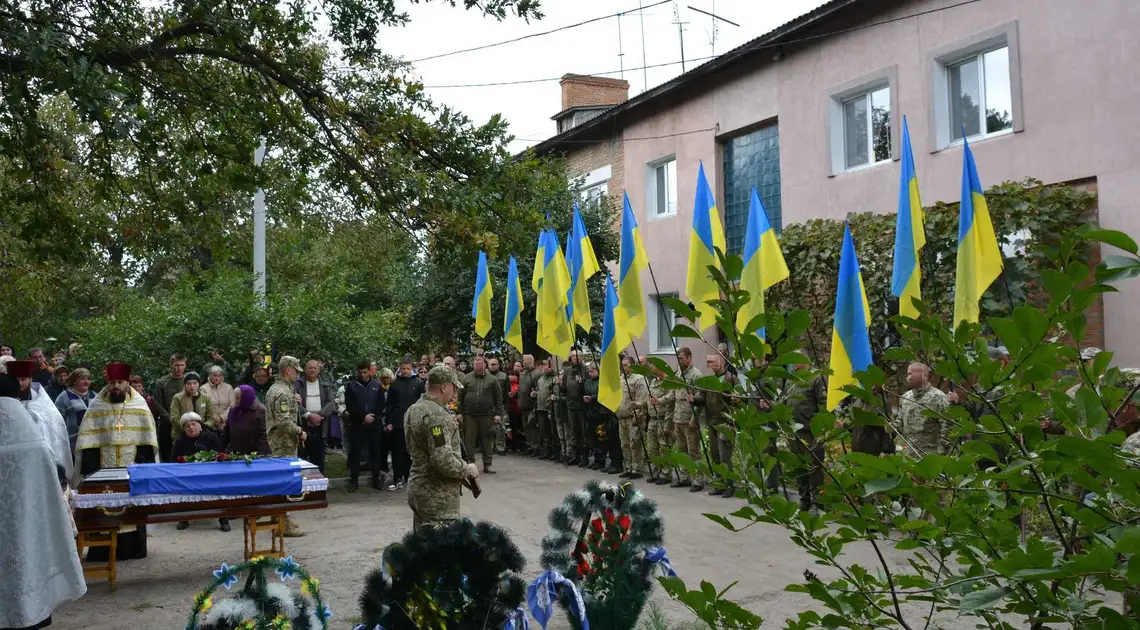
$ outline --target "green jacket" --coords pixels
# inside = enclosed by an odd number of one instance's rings
[[[536,367],[528,370],[524,368],[523,372],[519,376],[518,400],[518,404],[521,411],[525,412],[535,408],[536,399],[531,397],[531,392],[536,389],[541,373]]]
[[[510,390],[509,378],[506,372],[501,371],[489,373],[496,378],[500,387],[500,409],[505,410],[508,405],[508,397]]]
[[[584,408],[584,404],[582,399],[584,394],[584,383],[587,378],[586,372],[583,365],[573,365],[568,369],[563,371],[564,382],[563,387],[567,408],[571,410],[578,410]]]
[[[169,373],[156,381],[152,395],[157,414],[156,420],[160,420],[171,421],[171,415],[170,409],[174,396],[184,391],[184,380],[182,377],[175,379]]]
[[[486,371],[480,375],[473,372],[463,376],[463,388],[459,391],[458,402],[459,414],[473,416],[503,416],[502,395],[498,379]]]
[[[731,396],[725,392],[704,392],[704,409],[707,424],[711,426],[722,424],[727,421],[725,415],[729,410],[731,406]],[[735,384],[735,380],[733,376],[727,372],[718,375],[722,382],[726,382],[731,384]]]
[[[556,383],[555,378],[553,374],[549,375],[544,374],[536,381],[535,388],[537,392],[537,396],[535,404],[535,409],[539,411],[555,411],[555,406],[551,404],[550,397],[555,393]]]
[[[810,434],[812,418],[826,405],[827,390],[822,377],[818,377],[806,385],[798,383],[789,383],[787,390],[787,402],[793,408],[793,420],[804,427],[799,431]]]

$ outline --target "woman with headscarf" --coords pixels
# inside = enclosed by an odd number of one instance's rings
[[[253,386],[242,384],[234,391],[235,404],[230,408],[223,433],[224,441],[228,446],[230,452],[236,455],[243,455],[255,453],[270,454],[266,426],[266,411],[264,406],[258,399]]]

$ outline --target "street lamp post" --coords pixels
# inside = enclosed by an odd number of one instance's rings
[[[254,198],[253,219],[253,253],[254,279],[254,290],[263,309],[267,308],[266,293],[266,229],[265,196],[264,189],[259,186]],[[262,165],[266,150],[266,142],[264,136],[254,154],[254,163],[258,168]]]

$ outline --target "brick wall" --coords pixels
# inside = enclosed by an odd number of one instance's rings
[[[612,202],[621,204],[621,197],[624,187],[624,143],[620,134],[610,140],[580,145],[567,152],[565,156],[568,177],[574,179],[583,176],[596,169],[609,165],[612,170],[611,178],[608,183],[607,192]]]
[[[1093,347],[1105,349],[1106,344],[1104,324],[1104,302],[1102,296],[1098,295],[1095,300],[1085,313],[1087,321],[1085,340],[1081,343],[1081,347]],[[1096,195],[1098,191],[1097,182],[1094,178],[1093,180],[1074,182],[1072,188]],[[1099,243],[1093,243],[1088,262],[1090,267],[1095,268],[1101,261],[1101,248]],[[1087,212],[1085,219],[1094,224],[1098,222],[1098,199],[1094,198]]]
[[[598,105],[614,105],[628,101],[629,83],[624,80],[601,77],[592,77],[570,74],[563,76],[560,82],[562,102],[561,112],[572,107]]]

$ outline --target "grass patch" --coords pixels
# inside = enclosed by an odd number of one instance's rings
[[[345,478],[349,477],[349,472],[344,454],[334,452],[327,455],[325,465],[325,476],[329,479]]]

